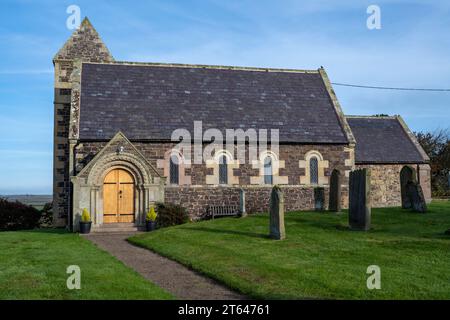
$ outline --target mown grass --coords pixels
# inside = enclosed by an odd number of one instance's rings
[[[287,213],[285,218],[287,240],[275,241],[268,238],[268,214],[252,215],[246,218],[225,218],[182,225],[159,230],[129,239],[132,243],[148,248],[178,261],[254,298],[273,299],[301,299],[305,298],[334,299],[450,299],[450,236],[444,235],[444,231],[450,228],[450,202],[437,202],[429,205],[429,212],[425,214],[414,213],[398,208],[372,209],[372,230],[368,232],[349,231],[346,213],[339,214],[311,212],[299,212]],[[381,269],[381,290],[369,290],[366,284],[368,276],[367,269],[369,265],[378,265]]]
[[[99,249],[87,240],[77,234],[73,234],[60,230],[41,230],[34,231],[0,232],[0,299],[171,299],[171,295],[148,281],[138,274],[107,253]],[[81,270],[81,290],[69,290],[65,284],[70,274],[66,274],[66,270],[69,265],[78,265]]]

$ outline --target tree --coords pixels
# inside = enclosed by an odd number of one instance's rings
[[[450,168],[450,131],[447,129],[443,129],[432,132],[419,132],[415,133],[417,139],[426,153],[427,153],[430,158],[432,192],[433,196],[450,196],[449,180]]]

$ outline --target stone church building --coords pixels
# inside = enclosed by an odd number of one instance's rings
[[[417,180],[421,185],[427,200],[431,200],[429,159],[400,116],[386,117],[345,116],[324,69],[312,70],[297,70],[173,64],[121,62],[115,60],[89,21],[85,19],[53,59],[55,73],[54,86],[54,224],[77,230],[81,211],[86,207],[90,212],[94,229],[116,223],[125,223],[137,227],[143,225],[146,211],[157,201],[180,204],[186,208],[193,220],[206,214],[209,205],[238,205],[240,190],[245,190],[247,212],[267,211],[271,187],[276,183],[284,190],[286,210],[306,210],[315,208],[315,190],[319,187],[324,189],[326,208],[332,175],[340,189],[342,208],[348,206],[348,179],[350,171],[359,168],[370,168],[372,207],[401,206],[406,180]],[[221,131],[228,129],[279,129],[279,146],[274,152],[270,145],[253,161],[241,162],[228,150],[218,150],[211,158],[199,163],[185,161],[185,155],[175,147],[179,141],[171,139],[173,131],[182,128],[192,131],[195,121],[202,121],[203,130],[215,128]],[[209,143],[201,138],[200,147]]]

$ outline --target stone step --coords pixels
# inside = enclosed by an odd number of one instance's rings
[[[123,232],[134,232],[139,230],[139,228],[133,224],[131,223],[112,223],[110,224],[104,224],[100,226],[93,226],[91,232],[96,233],[104,233]]]

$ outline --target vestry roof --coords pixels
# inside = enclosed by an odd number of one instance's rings
[[[415,143],[414,138],[407,132],[407,128],[399,117],[377,117],[349,116],[347,119],[356,140],[355,159],[355,163],[422,163],[428,160],[426,155],[419,145]]]
[[[320,73],[316,71],[273,70],[217,67],[133,64],[118,63],[108,64],[83,63],[81,75],[80,139],[109,140],[120,130],[131,140],[170,140],[172,132],[179,128],[185,128],[192,132],[194,121],[203,121],[203,129],[216,128],[225,133],[224,129],[279,129],[280,142],[307,143],[348,143],[347,137],[342,128],[335,108]]]

